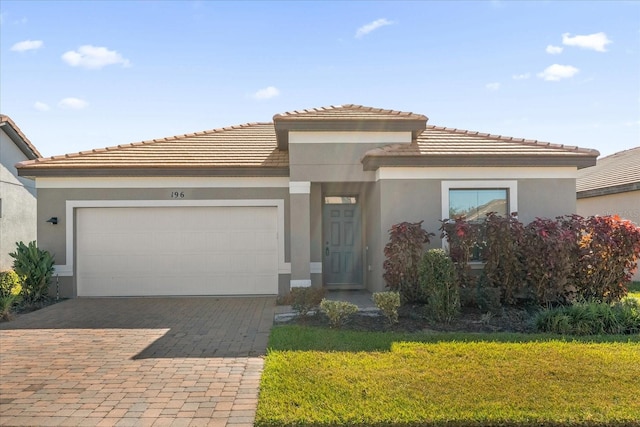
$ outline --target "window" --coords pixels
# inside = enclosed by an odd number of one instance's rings
[[[324,203],[327,204],[355,204],[358,202],[357,201],[356,197],[344,196],[325,196],[324,199]]]
[[[517,202],[517,181],[442,181],[442,218],[456,219],[463,216],[469,221],[481,221],[488,212],[495,212],[503,217],[518,211]]]
[[[488,189],[449,189],[449,211],[448,218],[452,219],[463,218],[469,221],[480,221],[484,219],[488,213],[494,212],[503,217],[508,215],[508,189],[504,188],[498,188]]]

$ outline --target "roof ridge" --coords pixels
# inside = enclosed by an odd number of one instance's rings
[[[339,105],[334,105],[317,107],[299,110],[293,110],[275,114],[272,119],[274,119],[290,117],[298,115],[344,109],[349,109],[384,114],[400,116],[418,116],[426,118],[424,115],[412,112],[407,112],[398,110],[386,109],[375,107],[365,106],[358,104],[343,104]]]
[[[218,133],[234,130],[247,128],[258,125],[272,125],[272,122],[248,122],[239,125],[235,125],[195,132],[170,136],[168,137],[145,140],[105,147],[65,154],[35,159],[29,161],[21,162],[20,165],[28,165],[34,163],[42,163],[63,158],[74,158],[94,153],[117,150],[132,147],[143,146],[163,142],[175,141],[196,136],[208,135]]]
[[[638,147],[634,147],[619,151],[608,155],[598,159],[598,161],[601,161],[608,158],[626,154],[627,153],[631,151],[638,150],[640,149],[640,146],[636,146]]]
[[[562,150],[579,152],[593,154],[597,153],[599,155],[598,151],[594,149],[583,148],[576,146],[565,145],[531,139],[518,138],[510,136],[498,135],[475,131],[431,125],[427,125],[425,131],[430,129],[435,130],[440,130],[448,132],[473,136],[485,137],[491,139],[502,141],[507,141],[519,143],[526,145],[537,146],[544,146],[550,148]]]

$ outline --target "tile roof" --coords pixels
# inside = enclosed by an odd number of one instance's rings
[[[398,158],[407,157],[428,157],[432,158],[445,157],[471,158],[486,157],[515,157],[519,156],[534,157],[574,157],[595,158],[599,153],[595,150],[524,139],[429,125],[418,137],[415,142],[409,145],[397,144],[371,150],[365,154],[365,157],[394,157]]]
[[[623,151],[598,159],[596,165],[579,171],[576,183],[578,193],[583,192],[595,192],[599,190],[613,189],[616,187],[623,187],[629,189],[640,189],[640,147],[637,147]]]
[[[41,157],[41,154],[10,117],[6,115],[0,114],[0,127],[8,126],[12,129],[15,134],[23,141],[24,147],[20,147],[24,153],[26,147],[25,156],[26,154],[28,158],[33,159]]]
[[[409,112],[404,112],[392,110],[369,107],[353,104],[324,107],[288,112],[277,114],[273,117],[273,121],[305,120],[378,120],[429,120],[426,116]]]
[[[99,168],[104,169],[151,168],[176,169],[208,168],[288,168],[288,154],[277,149],[274,129],[272,123],[250,123],[247,124],[182,135],[127,144],[23,162],[18,167],[22,169],[79,169]]]
[[[22,176],[64,176],[68,174],[158,174],[223,174],[288,175],[289,152],[278,148],[277,122],[271,123],[253,123],[146,141],[22,162],[17,166]],[[396,144],[368,151],[362,159],[366,171],[390,163],[391,166],[409,165],[472,165],[491,166],[514,165],[567,165],[585,167],[594,164],[599,152],[593,150],[435,126],[426,126],[411,144]],[[322,123],[339,123],[340,117],[354,117],[385,121],[390,117],[402,126],[406,123],[427,122],[423,115],[351,105],[306,110],[276,115],[273,120],[281,120],[285,116],[297,121],[299,117],[330,118]]]

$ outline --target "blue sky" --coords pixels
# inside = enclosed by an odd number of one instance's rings
[[[256,121],[268,121],[278,112],[350,103],[426,114],[431,124],[598,149],[604,155],[640,145],[640,2],[591,1],[533,2],[516,1],[340,2],[80,1],[0,1],[0,111],[10,116],[45,156],[170,136]]]

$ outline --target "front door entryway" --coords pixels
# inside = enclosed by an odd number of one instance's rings
[[[357,198],[352,196],[345,197],[341,196],[324,197],[323,210],[323,273],[325,286],[344,288],[362,288],[362,252],[361,229],[361,215]]]

